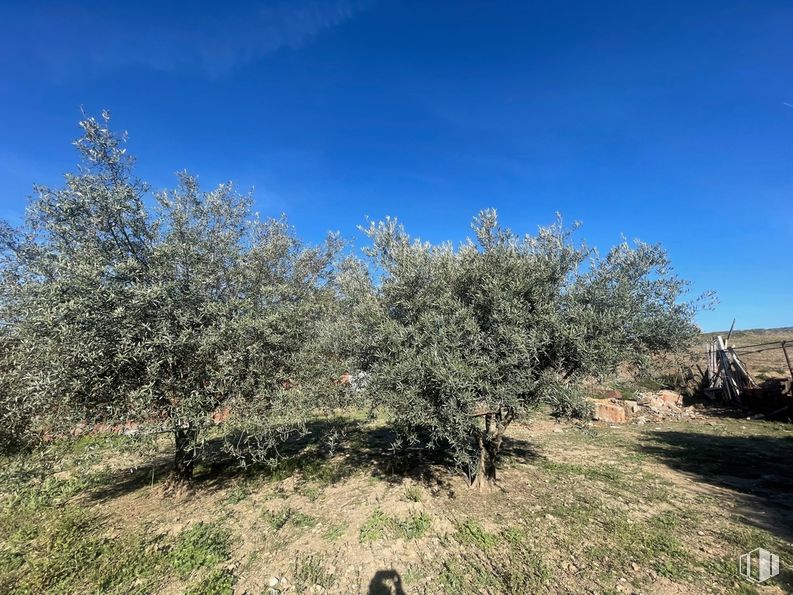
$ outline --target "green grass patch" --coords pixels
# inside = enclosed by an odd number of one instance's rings
[[[455,557],[444,561],[438,580],[439,584],[444,591],[451,594],[506,593],[533,593],[554,592],[549,587],[552,577],[549,567],[544,563],[542,552],[536,550],[524,540],[522,534],[512,533],[513,540],[500,540],[489,547],[487,555],[483,555],[479,543],[473,542],[467,545],[475,547],[475,552],[469,547],[461,552]]]
[[[314,502],[321,496],[322,490],[319,486],[313,485],[309,485],[301,488],[299,491],[300,494],[306,497],[309,501]]]
[[[176,543],[168,555],[168,560],[171,567],[182,577],[188,576],[197,569],[213,567],[229,559],[230,555],[230,534],[228,530],[214,523],[199,522],[188,529],[182,531],[177,538]]]
[[[331,524],[322,534],[323,538],[329,541],[335,541],[339,539],[343,536],[349,524],[345,523]]]
[[[335,583],[335,578],[327,569],[327,565],[324,557],[316,555],[298,555],[293,564],[292,579],[298,592],[302,592],[309,588],[317,585],[325,589],[331,588]]]
[[[500,540],[498,536],[483,529],[480,524],[472,520],[468,520],[458,524],[455,537],[460,543],[476,545],[479,548],[485,550],[490,549],[497,545]]]
[[[238,504],[250,496],[252,492],[252,489],[248,482],[243,482],[231,488],[226,498],[226,502],[231,505]]]
[[[611,482],[620,482],[623,478],[623,474],[619,470],[612,466],[606,465],[584,465],[552,461],[547,459],[542,459],[539,464],[544,469],[549,472],[583,477],[587,479]]]
[[[201,577],[185,590],[185,595],[233,595],[235,579],[234,575],[225,570],[214,570],[205,577]]]
[[[266,510],[262,513],[263,518],[273,530],[278,531],[288,525],[300,528],[314,527],[318,522],[319,519],[289,507],[274,511]]]
[[[424,512],[413,512],[405,519],[401,519],[388,515],[378,508],[374,510],[360,529],[359,536],[361,542],[369,542],[389,538],[395,539],[399,538],[407,540],[417,539],[423,536],[429,529],[431,525],[431,518]]]
[[[154,590],[159,581],[162,567],[162,554],[158,548],[159,538],[147,539],[136,533],[126,533],[111,539],[103,535],[101,523],[87,510],[73,506],[55,509],[51,508],[4,510],[0,518],[0,592],[39,593],[95,592],[112,593],[145,593]]]

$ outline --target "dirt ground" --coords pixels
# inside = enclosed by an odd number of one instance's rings
[[[60,464],[35,480],[29,463],[25,480],[11,463],[0,484],[5,504],[5,525],[0,519],[0,592],[45,592],[286,593],[780,593],[793,592],[793,467],[793,436],[790,425],[714,415],[653,425],[559,425],[543,413],[511,428],[496,489],[483,495],[468,488],[463,478],[439,460],[419,451],[395,458],[388,449],[392,437],[384,421],[345,416],[317,421],[276,468],[238,471],[217,463],[199,468],[194,490],[176,495],[162,494],[168,461],[166,449],[154,461],[110,451],[105,443],[81,441],[58,453]],[[739,555],[762,546],[781,558],[781,574],[758,586],[738,575]],[[330,426],[343,436],[330,457],[321,437]],[[43,518],[57,526],[74,513],[81,520],[76,529],[41,529]],[[87,577],[79,558],[94,560]],[[26,510],[32,525],[25,530]],[[70,490],[77,477],[85,481]]]

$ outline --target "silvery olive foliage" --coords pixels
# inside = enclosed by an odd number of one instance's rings
[[[244,458],[268,457],[277,441],[300,424],[322,390],[332,390],[333,369],[320,354],[325,316],[333,308],[332,265],[341,244],[334,235],[316,247],[303,246],[285,220],[261,220],[252,211],[251,196],[238,194],[229,183],[204,192],[195,177],[181,172],[176,189],[153,194],[135,175],[123,136],[112,132],[106,112],[101,119],[85,118],[81,123],[83,135],[75,144],[83,160],[76,173],[67,174],[63,188],[37,187],[22,229],[1,228],[3,264],[0,310],[7,390],[4,396],[23,419],[32,411],[58,432],[97,423],[126,424],[139,433],[162,431],[174,434],[176,450],[176,478],[190,479],[201,442],[201,430],[224,418],[229,449]]]
[[[655,351],[684,347],[697,329],[693,323],[694,305],[679,300],[687,285],[673,274],[661,246],[621,243],[603,257],[576,242],[561,220],[533,235],[520,236],[501,226],[494,210],[485,210],[472,223],[475,238],[460,245],[432,244],[411,238],[397,221],[390,218],[364,229],[372,244],[365,250],[369,263],[347,263],[339,278],[350,317],[350,355],[367,377],[367,390],[376,405],[385,405],[393,414],[399,433],[408,441],[446,448],[476,487],[485,487],[495,479],[497,458],[507,425],[541,402],[550,402],[562,413],[573,414],[586,407],[578,388],[578,380],[612,373],[622,362],[642,363]]]

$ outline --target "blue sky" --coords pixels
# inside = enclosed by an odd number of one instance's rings
[[[160,189],[174,184],[173,172],[186,167],[208,185],[231,179],[243,190],[254,188],[259,211],[269,216],[285,212],[303,237],[315,241],[331,229],[362,241],[355,228],[368,217],[398,216],[412,233],[432,241],[464,239],[471,218],[480,208],[497,207],[504,223],[521,232],[553,221],[555,212],[584,223],[578,237],[605,250],[625,236],[665,244],[680,275],[693,281],[693,293],[716,289],[721,304],[698,317],[704,330],[725,329],[736,316],[738,328],[793,326],[793,3],[760,1],[636,2],[400,2],[393,0],[288,1],[247,3],[81,2],[3,2],[0,11],[0,216],[18,222],[33,183],[57,184],[76,161],[70,142],[77,136],[81,105],[91,114],[109,108],[116,127],[130,131],[130,150],[138,156],[140,175]]]

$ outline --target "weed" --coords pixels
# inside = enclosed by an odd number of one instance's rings
[[[449,593],[465,593],[470,592],[470,583],[467,578],[462,565],[455,559],[444,562],[442,571],[439,576],[439,583],[444,590]]]
[[[423,579],[427,574],[419,568],[413,566],[409,566],[405,571],[402,578],[403,582],[407,585],[415,583]]]
[[[616,468],[606,465],[583,465],[552,461],[545,459],[540,464],[545,470],[553,472],[581,476],[588,479],[605,481],[610,482],[618,482],[622,480],[622,475]]]
[[[422,488],[418,486],[413,485],[405,486],[404,492],[404,496],[406,500],[414,502],[419,502],[423,501],[424,496]]]
[[[408,540],[417,539],[423,536],[431,526],[431,518],[424,512],[416,513],[412,512],[408,518],[404,520],[397,520],[398,531],[401,537]]]
[[[525,537],[523,530],[516,527],[509,527],[501,532],[501,535],[504,540],[511,544],[519,544],[524,541]]]
[[[326,589],[330,588],[335,582],[333,575],[327,570],[325,560],[322,556],[308,555],[298,555],[293,564],[293,581],[298,591],[302,591],[313,586],[317,585]]]
[[[161,555],[138,534],[132,533],[110,540],[101,536],[99,523],[88,511],[74,506],[56,509],[43,508],[35,511],[23,510],[14,515],[11,510],[5,512],[0,526],[4,529],[10,527],[8,516],[12,516],[15,529],[9,532],[3,532],[4,547],[0,549],[0,592],[101,592],[140,593],[155,590],[158,569],[161,564]]]
[[[263,494],[263,499],[265,500],[284,499],[288,499],[291,495],[281,486],[277,486],[273,491]]]
[[[318,521],[315,517],[306,514],[299,511],[294,511],[289,519],[290,524],[296,527],[303,528],[312,527],[316,525]]]
[[[550,570],[543,560],[542,552],[536,550],[523,543],[519,545],[514,544],[505,551],[503,556],[495,556],[491,573],[492,579],[497,585],[496,591],[508,593],[517,593],[521,592],[530,593],[547,592],[549,583],[552,577]]]
[[[322,537],[327,540],[331,541],[335,541],[339,539],[345,532],[348,526],[348,523],[341,523],[337,524],[334,524],[330,526],[323,532]]]
[[[288,523],[291,512],[291,508],[287,508],[276,511],[265,510],[262,514],[263,517],[273,530],[278,531],[284,527]]]
[[[238,485],[231,489],[226,499],[226,503],[233,505],[237,504],[245,499],[249,496],[251,492],[246,486]]]
[[[275,511],[266,510],[261,514],[267,522],[275,531],[279,531],[288,524],[302,528],[315,526],[318,521],[316,518],[288,507]]]
[[[465,556],[460,560],[455,558],[444,561],[442,569],[438,578],[441,588],[448,593],[456,595],[461,594],[477,594],[483,592],[492,592],[496,584],[491,573],[476,556]],[[518,590],[521,594],[527,591]]]
[[[214,566],[228,559],[230,555],[230,538],[228,530],[212,523],[199,522],[179,535],[176,544],[169,554],[169,564],[184,578],[197,569]]]
[[[391,518],[378,508],[369,516],[360,529],[359,537],[361,542],[377,541],[383,538],[391,523]]]
[[[441,584],[446,591],[452,593],[477,593],[481,592],[526,593],[547,592],[551,576],[550,570],[544,562],[542,553],[526,542],[526,532],[516,527],[511,527],[504,530],[498,535],[486,531],[475,521],[469,520],[459,524],[453,538],[464,547],[460,554],[461,560],[446,561],[440,579]]]
[[[387,537],[392,538],[400,538],[408,540],[417,539],[423,536],[431,526],[431,518],[424,512],[417,513],[413,511],[406,519],[400,519],[388,515],[378,508],[373,511],[360,530],[359,537],[361,542],[376,541]]]
[[[497,536],[491,533],[486,532],[476,521],[468,520],[459,524],[458,523],[456,537],[460,543],[469,544],[473,544],[482,549],[489,549],[498,544],[499,540]]]
[[[318,499],[321,494],[321,489],[317,486],[304,486],[300,491],[301,494],[306,497],[309,501],[314,502]]]
[[[335,461],[329,461],[320,457],[316,453],[308,452],[298,456],[281,459],[275,464],[266,470],[266,476],[271,481],[282,481],[299,473],[305,481],[315,481],[322,485],[331,485],[349,476],[352,472],[351,466]]]
[[[233,595],[234,589],[235,578],[232,574],[225,570],[214,570],[208,576],[203,578],[190,587],[185,591],[185,595]]]

